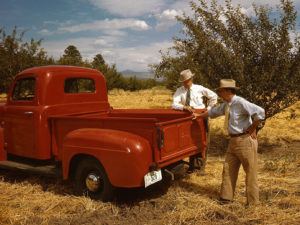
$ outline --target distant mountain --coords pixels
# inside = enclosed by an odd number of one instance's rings
[[[154,79],[154,74],[149,72],[137,72],[130,70],[124,70],[126,71],[121,71],[121,72],[125,78],[134,77],[135,75],[137,79],[150,79],[150,78]]]

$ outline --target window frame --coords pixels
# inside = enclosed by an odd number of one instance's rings
[[[64,84],[63,91],[64,89],[64,94],[94,94],[96,93],[96,89],[95,80],[93,78],[87,77],[69,77],[64,80]],[[91,81],[93,86],[92,90],[82,91],[81,93],[80,89],[83,88],[79,85],[79,81],[82,80],[86,80]],[[76,86],[77,92],[69,92],[66,87],[66,82],[69,80],[75,80],[77,83],[77,88]],[[70,89],[72,85],[72,83],[71,82]]]
[[[37,81],[36,77],[32,76],[33,77],[22,77],[16,80],[14,84],[13,89],[11,93],[10,100],[13,102],[30,102],[30,103],[35,101],[36,97],[36,91]],[[33,85],[34,84],[33,90],[29,90],[34,92],[32,93],[31,91],[30,94],[31,96],[33,93],[33,97],[28,97],[28,99],[25,97],[21,99],[17,98],[16,99],[14,95],[17,87],[19,88],[18,84],[23,81],[26,80],[32,80],[34,81]],[[17,94],[20,95],[20,93]]]

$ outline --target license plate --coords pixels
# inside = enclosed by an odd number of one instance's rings
[[[157,170],[159,171],[154,171],[147,173],[144,177],[145,184],[145,188],[161,180],[162,180],[162,175],[161,170]]]

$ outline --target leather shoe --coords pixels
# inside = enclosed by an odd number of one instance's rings
[[[187,171],[188,174],[190,174],[194,172],[194,167],[190,166]]]
[[[219,204],[222,205],[228,204],[232,201],[231,200],[220,198],[219,200]]]

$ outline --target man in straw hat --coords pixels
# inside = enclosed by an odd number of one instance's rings
[[[256,205],[259,201],[259,194],[257,174],[257,148],[258,146],[256,132],[256,127],[259,125],[260,121],[264,119],[265,113],[264,109],[236,95],[236,90],[240,89],[236,85],[235,81],[231,79],[222,79],[220,82],[220,87],[216,89],[218,94],[224,101],[224,103],[201,114],[194,113],[194,120],[198,117],[209,117],[214,118],[223,115],[225,115],[224,127],[230,136],[229,145],[226,152],[223,170],[220,198],[220,204],[225,204],[230,202],[233,200],[236,183],[241,163],[246,173],[246,189],[247,205]]]
[[[177,89],[173,97],[173,101],[172,108],[178,110],[186,110],[194,113],[194,109],[202,109],[206,107],[203,101],[203,97],[207,97],[209,101],[207,109],[208,108],[209,109],[215,105],[217,101],[217,94],[212,91],[200,85],[193,84],[193,76],[196,75],[192,73],[191,70],[187,69],[188,70],[183,70],[180,74],[179,82],[181,82],[182,86]],[[189,96],[188,97],[188,92],[190,92]]]
[[[217,94],[212,91],[200,85],[193,84],[193,77],[194,75],[189,68],[188,70],[183,70],[180,74],[179,82],[183,85],[177,89],[173,97],[173,101],[172,108],[176,110],[185,110],[193,113],[195,109],[202,109],[206,107],[203,101],[203,97],[206,97],[208,100],[208,104],[207,108],[209,109],[215,105],[217,101]],[[195,168],[195,164],[197,164],[197,158],[200,157],[201,153],[199,155],[195,155],[190,157],[190,166],[187,172],[192,173]]]

